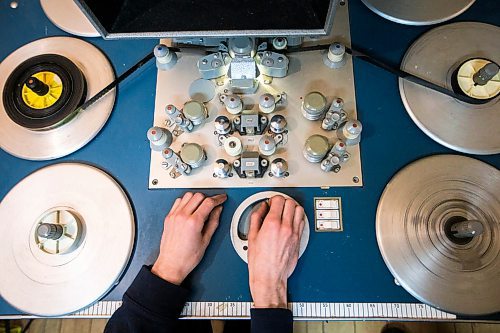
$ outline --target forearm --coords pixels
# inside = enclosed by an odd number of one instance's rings
[[[124,332],[174,332],[178,322],[178,318],[187,299],[188,291],[181,287],[170,283],[151,273],[149,267],[143,266],[134,281],[125,294],[123,298],[123,304],[113,315],[109,321],[105,329],[105,333]]]
[[[251,310],[251,333],[293,333],[293,318],[291,310],[280,308],[255,308]]]

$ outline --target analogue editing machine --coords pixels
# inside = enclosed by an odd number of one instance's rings
[[[248,318],[251,304],[246,277],[249,217],[255,204],[279,194],[299,200],[307,214],[297,270],[290,280],[290,306],[296,319],[399,319],[414,320],[497,319],[500,308],[500,134],[500,31],[498,17],[487,23],[464,21],[443,24],[426,30],[407,49],[399,67],[384,61],[384,44],[367,40],[367,30],[389,29],[398,48],[409,38],[392,31],[402,26],[383,20],[366,9],[399,24],[425,25],[445,22],[465,12],[473,19],[483,12],[473,1],[426,1],[423,7],[410,0],[388,5],[389,1],[371,0],[349,4],[342,0],[280,1],[215,1],[154,1],[40,0],[42,11],[59,29],[81,37],[103,36],[104,40],[62,36],[39,38],[20,34],[28,43],[16,49],[10,41],[1,46],[0,167],[12,181],[0,183],[0,263],[0,316],[50,316],[109,317],[120,304],[119,300],[141,265],[154,260],[166,206],[186,190],[229,193],[221,224],[205,259],[192,274],[193,293],[182,314],[186,318]],[[46,20],[37,4],[12,3],[0,12],[1,21],[13,28],[25,19]],[[386,71],[399,80],[399,93],[407,114],[396,103],[386,110],[371,108],[391,99],[393,87],[382,78]],[[116,77],[113,68],[131,63],[140,49],[148,51],[144,58]],[[359,50],[350,31],[357,31],[368,47]],[[386,90],[387,95],[370,99],[372,91]],[[116,87],[126,81],[119,95]],[[66,160],[46,164],[57,157]],[[35,37],[48,34],[37,30]]]

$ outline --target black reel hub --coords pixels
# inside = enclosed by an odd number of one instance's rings
[[[72,61],[65,57],[54,54],[46,54],[33,57],[20,64],[10,75],[6,81],[3,92],[3,102],[7,114],[17,125],[33,130],[44,130],[53,128],[71,119],[76,109],[85,102],[87,91],[87,85],[84,75]]]

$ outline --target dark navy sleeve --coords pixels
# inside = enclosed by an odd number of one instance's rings
[[[150,267],[143,266],[133,282],[123,297],[123,304],[113,315],[108,322],[105,329],[104,333],[113,333],[118,332],[122,333],[131,332],[151,333],[164,332],[176,332],[179,320],[178,319],[187,299],[189,291],[183,287],[172,284],[151,273]]]
[[[251,333],[293,333],[293,319],[292,312],[287,309],[260,309],[251,309]]]

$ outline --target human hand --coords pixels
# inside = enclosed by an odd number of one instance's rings
[[[212,237],[219,224],[219,220],[222,210],[222,204],[226,201],[227,195],[223,194],[207,197],[201,193],[194,193],[188,192],[181,198],[176,199],[169,213],[165,219],[163,232],[160,247],[160,253],[152,269],[152,273],[173,284],[180,285],[189,273],[199,264]]]
[[[287,280],[295,269],[299,255],[300,239],[305,225],[303,208],[292,199],[286,199],[281,196],[275,196],[270,199],[269,205],[263,201],[256,211],[251,215],[248,239],[248,260],[250,288],[255,308],[287,308]]]

